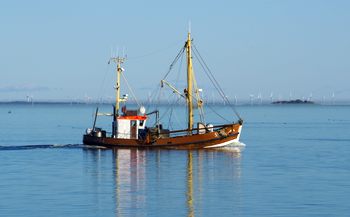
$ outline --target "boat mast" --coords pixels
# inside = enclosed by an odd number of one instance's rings
[[[116,89],[116,97],[115,112],[116,116],[120,116],[119,115],[120,102],[126,101],[125,100],[120,98],[120,76],[123,71],[124,71],[122,67],[121,66],[122,62],[123,64],[125,60],[125,58],[117,57],[114,58],[111,58],[111,60],[115,62],[117,65],[116,71],[117,77],[115,89]]]
[[[186,97],[187,101],[188,113],[188,130],[190,134],[192,133],[193,123],[193,105],[192,98],[193,74],[192,62],[191,47],[191,36],[189,31],[188,34],[188,38],[186,43],[187,63],[187,88],[186,93],[187,91]]]

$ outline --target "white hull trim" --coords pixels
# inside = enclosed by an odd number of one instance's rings
[[[238,131],[239,133],[237,137],[237,138],[234,139],[229,141],[225,142],[210,146],[204,147],[205,148],[216,148],[223,147],[230,144],[237,142],[239,142],[239,140],[241,132],[242,126],[240,126]]]
[[[233,140],[232,140],[218,144],[210,146],[203,147],[206,148],[214,148],[223,147],[230,144],[235,142],[237,140],[235,139]]]

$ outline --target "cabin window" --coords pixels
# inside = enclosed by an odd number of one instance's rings
[[[144,120],[140,120],[139,126],[142,127],[144,124]]]
[[[136,121],[134,120],[131,121],[131,126],[134,127],[136,127]]]

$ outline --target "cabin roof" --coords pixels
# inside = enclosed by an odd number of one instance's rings
[[[124,120],[122,119],[127,120],[146,120],[147,118],[146,114],[145,116],[120,116],[116,119],[119,119]]]

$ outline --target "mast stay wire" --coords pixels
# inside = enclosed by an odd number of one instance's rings
[[[165,76],[164,76],[162,80],[165,80],[167,76],[168,76],[171,71],[173,67],[176,63],[180,57],[181,57],[185,50],[185,46],[183,46],[173,61],[169,67],[168,71]]]
[[[110,65],[108,63],[104,74],[103,79],[101,83],[100,88],[99,87],[97,98],[98,96],[98,104],[96,105],[100,106],[102,102],[101,103],[102,99],[102,95],[103,93],[101,92],[105,92],[105,90],[103,87],[105,87],[105,83],[107,75],[107,73],[108,73],[110,69]],[[103,88],[104,90],[102,90]]]
[[[178,121],[178,119],[176,116],[176,112],[175,114],[174,112],[174,108],[176,103],[177,105],[180,100],[180,98],[181,97],[177,96],[178,98],[175,100],[174,101],[170,106],[171,108],[169,117],[168,122],[168,126],[172,125],[171,124],[171,119],[173,115],[173,113],[175,117]],[[179,64],[177,76],[175,82],[175,86],[177,86],[179,82],[180,78],[180,74],[182,65],[183,63],[183,59],[184,55],[181,55],[180,62]]]
[[[198,61],[211,82],[212,82],[215,88],[224,100],[230,107],[238,118],[241,120],[243,119],[241,117],[235,108],[232,104],[228,99],[221,87],[213,75],[211,71],[201,56],[195,45],[193,43],[194,53],[195,55],[199,61]]]
[[[182,55],[184,53],[185,47],[184,45],[180,50],[179,52],[169,67],[168,71],[167,72],[162,80],[166,80],[165,79],[169,74],[171,71],[173,67]],[[155,105],[156,105],[155,108],[157,110],[159,110],[159,107],[161,99],[162,93],[162,89],[161,85],[157,85],[158,87],[153,91],[152,95],[157,95],[157,99]],[[151,106],[151,102],[149,102],[149,106]]]
[[[195,99],[197,103],[197,108],[199,111],[200,120],[203,124],[204,122],[205,124],[204,111],[202,103],[202,99],[200,98],[198,85],[197,84],[195,73],[192,74],[194,83],[195,91]]]
[[[172,47],[177,46],[180,42],[181,41],[177,41],[173,43],[172,43],[169,45],[163,48],[157,49],[159,50],[152,51],[142,55],[136,56],[128,56],[128,60],[136,60],[146,57],[154,55],[162,52],[167,50]]]
[[[183,57],[184,52],[186,48],[185,46],[184,46],[177,55],[174,60],[170,66],[168,71],[164,77],[163,80],[168,76],[172,69],[179,59],[181,60],[181,64],[183,58],[180,59],[180,57]],[[222,116],[216,112],[213,108],[208,105],[209,108],[218,116],[224,120],[228,122],[230,122]],[[204,113],[203,109],[200,109],[200,117],[202,122],[206,122],[204,120]],[[178,103],[181,98],[179,98],[179,99],[168,108],[165,113],[166,113],[173,108],[172,107],[176,104],[175,103]],[[191,94],[190,95],[197,104],[199,103],[199,100]],[[158,102],[159,104],[160,100],[162,94],[160,93],[162,88],[160,88],[158,98]],[[181,65],[179,68],[179,72],[181,69]],[[165,115],[159,118],[162,119]],[[199,60],[199,57],[198,59],[196,55],[194,56]],[[196,83],[196,88],[198,89],[197,85]],[[208,75],[209,79],[211,78]],[[213,82],[212,80],[213,85],[215,86]],[[202,66],[204,69],[203,65]],[[217,91],[219,92],[218,89]],[[186,105],[187,107],[187,104]],[[171,112],[172,114],[172,111]]]
[[[223,99],[230,107],[238,118],[241,120],[240,116],[234,107],[228,99],[218,82],[213,75],[211,71],[200,54],[198,50],[195,45],[196,44],[193,44],[193,48],[194,54],[206,74],[219,94]],[[164,77],[163,80],[165,80],[171,71],[173,67],[182,56],[186,48],[187,47],[183,46],[171,64],[168,71]],[[211,106],[207,105],[209,109],[215,113],[218,116],[224,120],[229,122],[229,121],[214,110]],[[161,94],[162,90],[161,92],[161,87],[158,93],[158,103],[160,102]],[[171,107],[173,107],[178,102],[180,98],[174,103],[173,102]],[[167,109],[166,113],[170,111],[172,109]],[[159,118],[163,120],[164,114],[163,116]],[[194,100],[197,101],[196,97],[194,97]],[[172,110],[170,112],[172,115]]]
[[[168,71],[167,72],[162,80],[165,80],[166,76],[167,77],[178,60],[182,55],[185,49],[184,45],[180,50],[179,52],[169,67]],[[153,95],[157,95],[157,99],[155,105],[155,109],[158,110],[158,107],[160,104],[161,97],[162,93],[162,89],[161,85],[157,85],[158,87],[153,92],[151,96]],[[149,103],[149,107],[150,107],[152,103],[150,101]]]
[[[208,105],[207,106],[208,108],[219,117],[226,121],[227,122],[231,122],[228,120],[217,112],[212,106]]]
[[[134,99],[138,106],[138,107],[142,107],[141,106],[136,97],[136,96],[128,82],[125,76],[124,77],[124,73],[121,73],[122,76],[124,80],[127,85],[127,87],[131,93]]]

